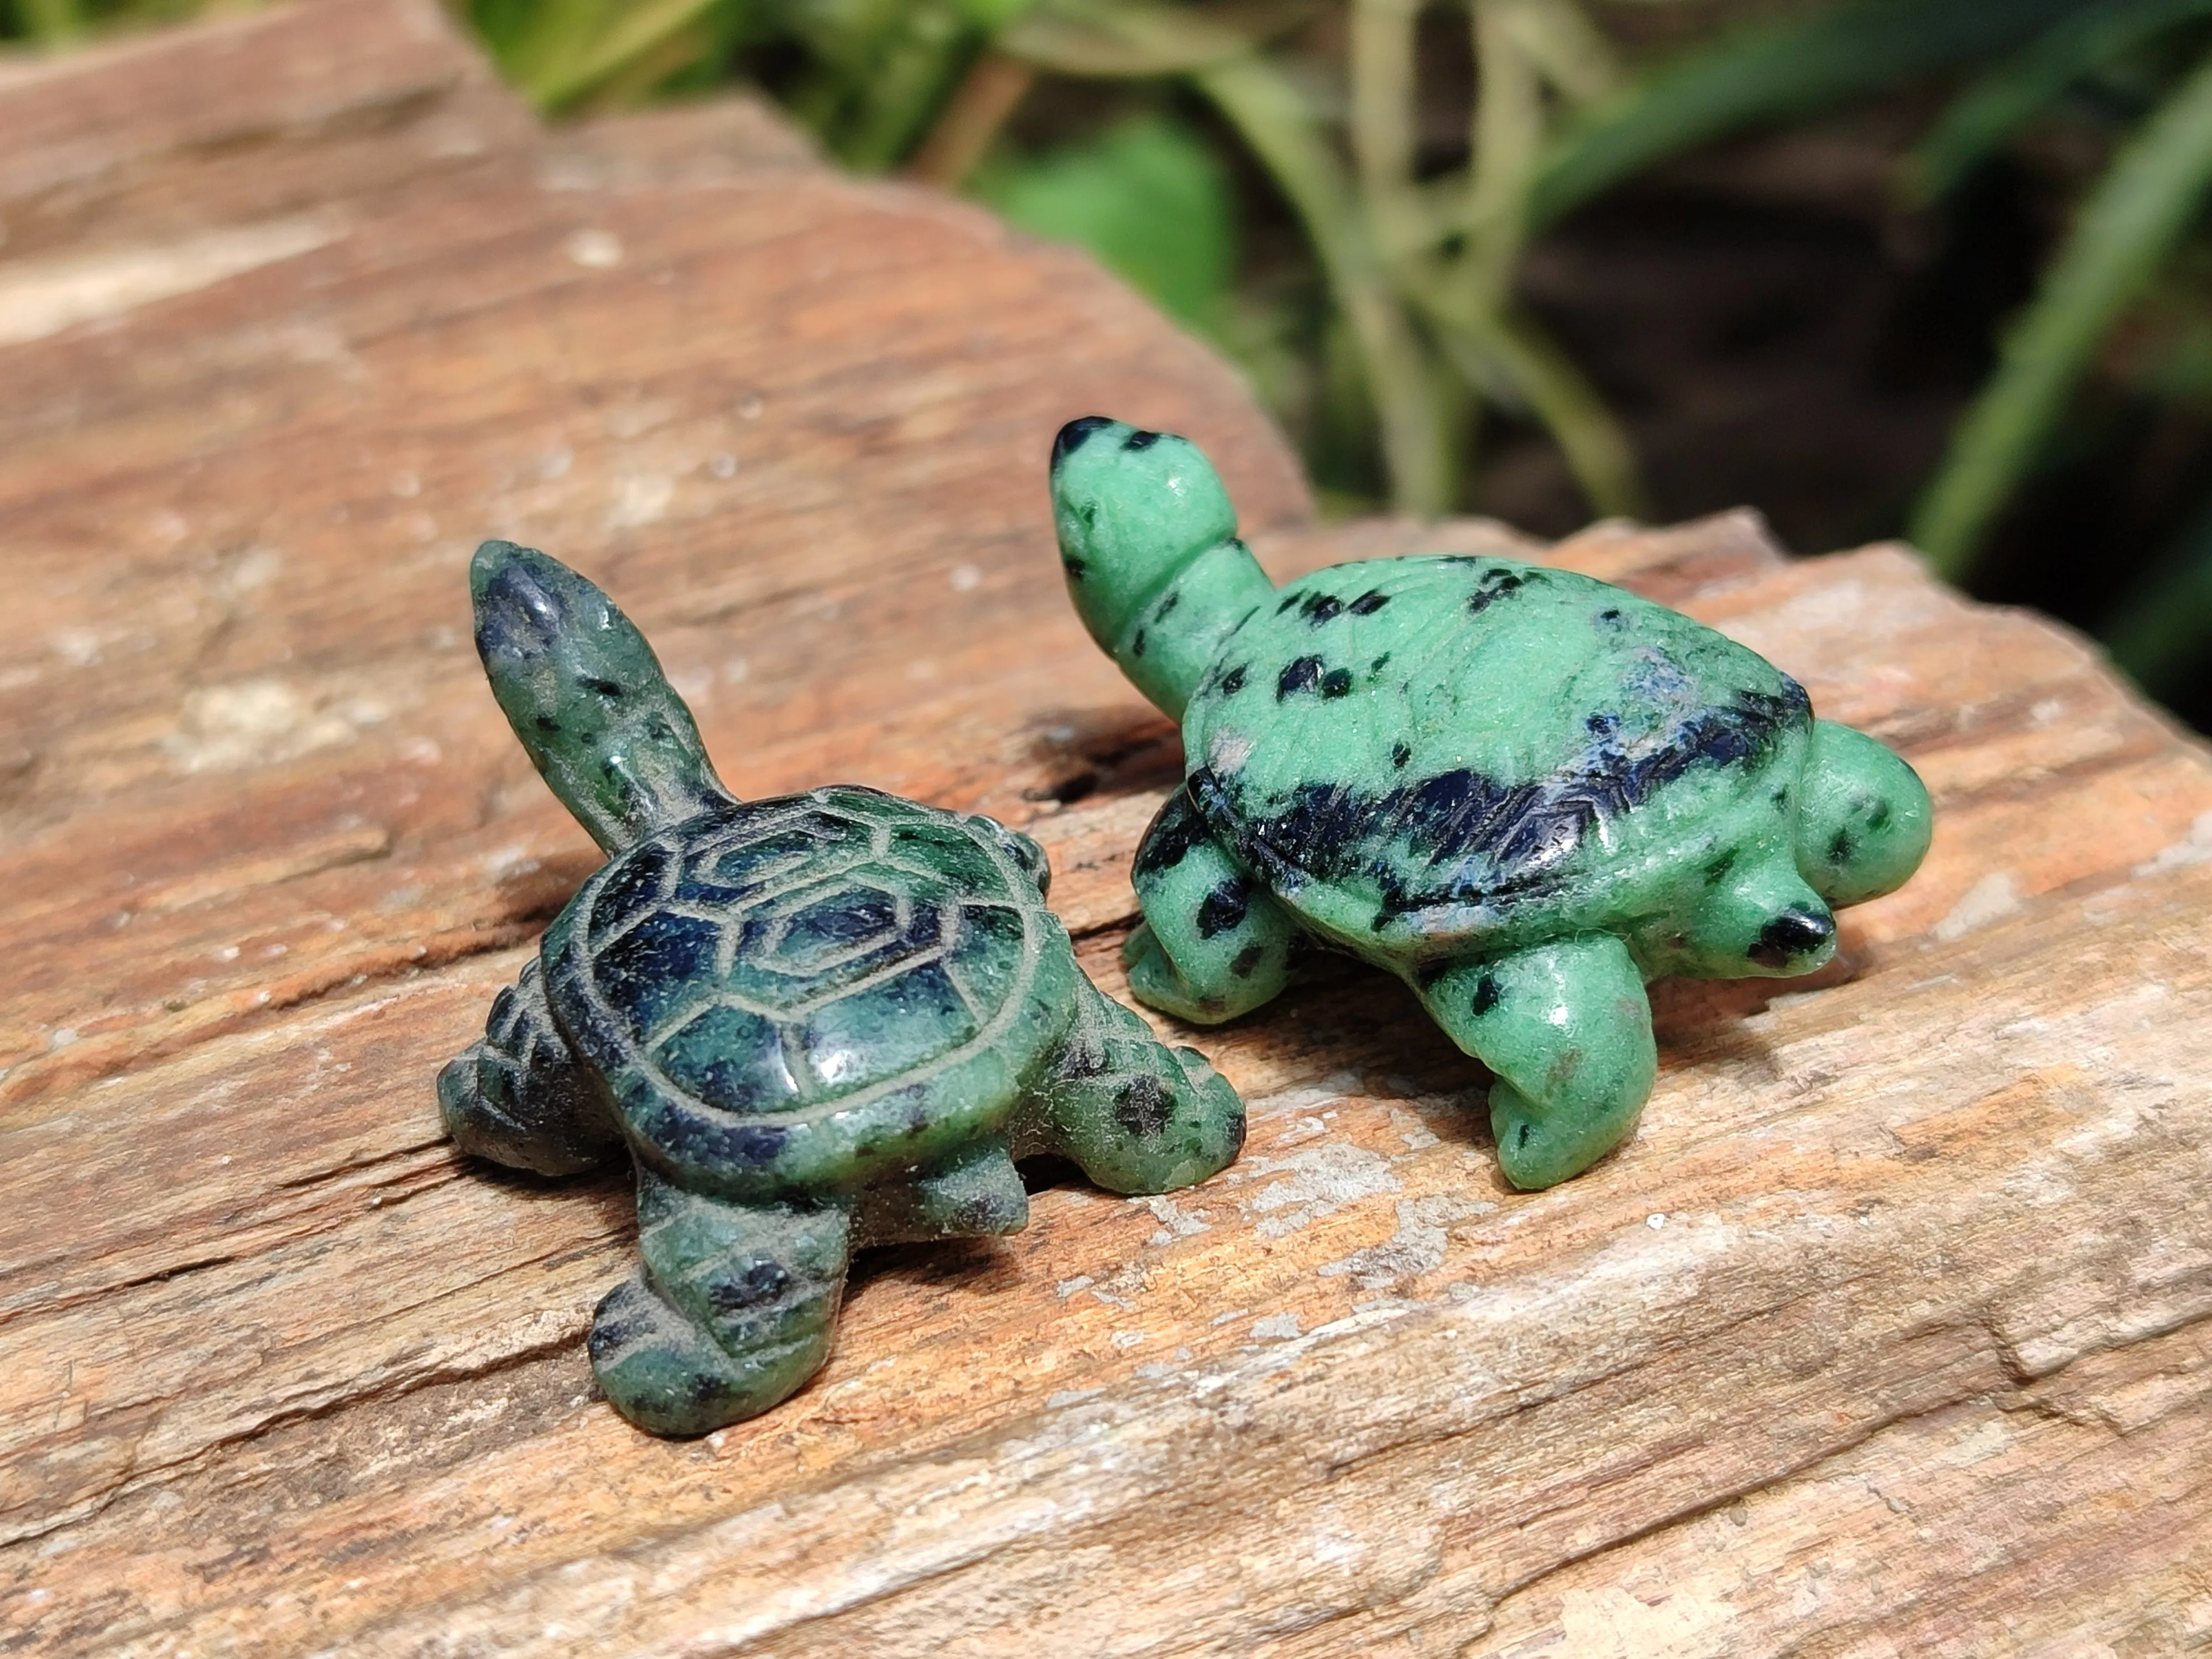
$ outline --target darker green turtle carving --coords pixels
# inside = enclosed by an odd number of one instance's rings
[[[446,1125],[464,1150],[551,1176],[580,1170],[628,1151],[636,1167],[642,1267],[599,1305],[589,1347],[600,1386],[625,1416],[653,1432],[694,1435],[767,1409],[799,1387],[825,1359],[852,1250],[864,1243],[1005,1233],[1024,1225],[1028,1205],[1014,1159],[1054,1151],[1115,1192],[1159,1193],[1200,1181],[1231,1161],[1243,1138],[1242,1103],[1194,1050],[1163,1047],[1138,1018],[1091,986],[1043,898],[1049,872],[1041,847],[996,823],[846,785],[778,799],[741,803],[715,779],[692,720],[643,639],[599,589],[541,552],[489,541],[471,564],[478,646],[497,699],[549,785],[610,855],[550,927],[538,956],[495,1004],[485,1036],[446,1067],[437,1085]]]
[[[1869,737],[1813,716],[1802,688],[1753,652],[1676,612],[1576,573],[1498,558],[1419,556],[1338,565],[1276,589],[1237,538],[1234,512],[1210,465],[1188,441],[1092,416],[1064,428],[1054,447],[1051,487],[1070,593],[1093,636],[1146,696],[1182,726],[1188,776],[1146,834],[1133,870],[1145,919],[1126,951],[1132,989],[1146,1002],[1193,1021],[1219,1022],[1260,1006],[1288,983],[1301,938],[1364,958],[1402,976],[1453,1040],[1496,1073],[1490,1103],[1503,1171],[1518,1187],[1540,1188],[1579,1173],[1628,1133],[1656,1076],[1645,981],[1667,973],[1720,977],[1808,973],[1833,954],[1833,908],[1893,890],[1918,866],[1931,831],[1928,794],[1906,763]]]

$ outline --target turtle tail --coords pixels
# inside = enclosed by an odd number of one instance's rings
[[[669,684],[645,638],[599,587],[544,553],[496,539],[481,544],[470,566],[477,644],[495,697],[545,782],[605,851],[612,854],[728,796],[714,775],[690,712]]]
[[[1215,471],[1197,447],[1183,437],[1142,430],[1098,416],[1065,425],[1055,440],[1051,463],[1051,484],[1058,539],[1071,595],[1090,633],[1147,699],[1177,720],[1226,636],[1273,592],[1271,583],[1237,536],[1234,510]]]

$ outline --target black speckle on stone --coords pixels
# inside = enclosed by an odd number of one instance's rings
[[[1278,604],[1276,614],[1279,616],[1286,612],[1298,604],[1300,596],[1293,592],[1285,596]]]
[[[533,716],[533,724],[538,730],[549,733],[558,732],[562,728],[559,720],[551,715],[541,714]]]
[[[1089,416],[1066,422],[1056,434],[1051,454],[1051,466],[1055,470],[1071,455],[1084,446],[1093,434],[1114,423],[1108,416]]]
[[[1609,623],[1616,623],[1621,621],[1623,614],[1618,607],[1608,609],[1599,613],[1598,620]]]
[[[1140,659],[1145,653],[1146,640],[1146,630],[1140,627],[1133,635],[1131,646],[1131,656]]]
[[[1492,605],[1520,590],[1528,583],[1528,576],[1518,572],[1493,568],[1486,571],[1468,599],[1467,608],[1470,615],[1478,615]]]
[[[1108,1069],[1108,1059],[1103,1045],[1088,1040],[1079,1040],[1070,1043],[1060,1058],[1059,1070],[1063,1077],[1072,1079],[1081,1079],[1099,1076]]]
[[[1179,603],[1180,590],[1170,590],[1156,608],[1153,614],[1155,623],[1164,618],[1172,612]]]
[[[1321,693],[1325,699],[1336,699],[1349,694],[1352,688],[1352,676],[1348,669],[1338,668],[1331,671],[1322,677],[1320,686]]]
[[[1130,452],[1139,452],[1148,449],[1159,441],[1163,434],[1155,431],[1140,429],[1132,432],[1123,441],[1122,449]]]
[[[1087,563],[1080,558],[1069,556],[1063,557],[1062,562],[1064,571],[1071,580],[1079,582],[1084,580],[1087,571]]]
[[[495,568],[475,605],[476,639],[484,656],[527,659],[542,655],[569,625],[569,610],[555,585],[551,569],[532,569],[533,558],[550,567],[553,562],[511,545],[507,557]]]
[[[1266,948],[1262,943],[1253,943],[1241,951],[1230,964],[1231,974],[1239,979],[1249,978],[1264,957]]]
[[[1394,744],[1390,757],[1395,769],[1402,769],[1409,763],[1412,751],[1407,744],[1401,741]]]
[[[708,1301],[717,1311],[726,1313],[759,1306],[781,1297],[790,1286],[791,1276],[781,1264],[769,1260],[753,1260],[739,1275],[714,1279],[708,1287]]]
[[[1231,669],[1221,679],[1219,688],[1224,696],[1232,696],[1242,690],[1246,682],[1247,676],[1245,667],[1241,664]]]
[[[1370,672],[1379,674],[1391,659],[1391,653],[1386,652],[1376,657],[1370,662]]]
[[[635,1318],[620,1317],[599,1320],[590,1332],[589,1350],[595,1358],[612,1354],[630,1343],[645,1330],[645,1322]]]
[[[1585,721],[1585,729],[1593,735],[1602,738],[1610,737],[1618,732],[1620,722],[1618,716],[1610,713],[1599,713],[1589,716]]]
[[[1595,825],[1613,819],[1700,766],[1734,766],[1768,755],[1778,736],[1810,718],[1803,702],[1789,697],[1742,692],[1733,704],[1703,709],[1680,722],[1665,744],[1634,754],[1602,744],[1572,768],[1513,784],[1462,768],[1371,792],[1340,781],[1299,785],[1286,799],[1262,803],[1243,799],[1237,780],[1194,770],[1187,786],[1244,864],[1275,888],[1363,877],[1376,881],[1389,918],[1438,906],[1509,905],[1555,884],[1559,869]],[[1320,659],[1304,658],[1284,671],[1279,696],[1319,687]],[[1467,873],[1470,860],[1488,867],[1478,878]]]
[[[1196,915],[1196,925],[1201,939],[1210,939],[1239,927],[1246,918],[1249,902],[1247,884],[1241,877],[1232,876],[1223,880],[1201,901]]]
[[[1154,876],[1176,867],[1193,849],[1210,838],[1207,829],[1186,789],[1178,789],[1163,809],[1140,845],[1133,864],[1133,875],[1139,878]]]
[[[1869,814],[1867,821],[1869,829],[1877,832],[1886,828],[1891,818],[1891,810],[1887,802],[1878,802]]]
[[[1794,908],[1780,912],[1764,927],[1747,955],[1752,961],[1766,967],[1780,969],[1826,945],[1834,936],[1834,924],[1830,918],[1807,910]]]
[[[1378,591],[1371,590],[1357,598],[1349,607],[1352,614],[1361,616],[1370,615],[1389,603],[1389,596]]]
[[[1853,855],[1855,850],[1853,842],[1847,830],[1838,830],[1832,837],[1826,851],[1827,860],[1832,866],[1839,867],[1847,864]]]
[[[603,696],[618,699],[624,695],[623,688],[617,683],[601,677],[580,674],[576,681],[580,685]]]
[[[1300,612],[1310,625],[1317,627],[1330,622],[1343,611],[1342,602],[1333,595],[1316,592],[1306,595],[1300,604]]]
[[[1141,1074],[1127,1081],[1116,1093],[1113,1112],[1115,1123],[1126,1133],[1149,1139],[1157,1138],[1166,1126],[1171,1115],[1172,1102],[1164,1083],[1148,1074]]]
[[[1318,656],[1304,656],[1294,659],[1285,666],[1278,676],[1276,696],[1279,702],[1296,694],[1313,691],[1319,685],[1322,672],[1322,661]]]
[[[1471,1013],[1477,1018],[1484,1017],[1495,1008],[1501,998],[1501,990],[1493,974],[1485,973],[1478,980],[1473,993],[1470,1004]]]
[[[1771,796],[1772,804],[1778,808],[1786,808],[1790,799],[1790,792],[1786,786],[1774,791]]]
[[[1728,877],[1736,864],[1738,857],[1737,852],[1730,850],[1712,860],[1704,866],[1703,874],[1707,886],[1717,885]]]
[[[745,1126],[735,1129],[727,1139],[726,1144],[732,1161],[757,1168],[772,1163],[783,1149],[785,1133],[781,1127],[761,1126]]]
[[[1525,1147],[1532,1137],[1533,1125],[1524,1121],[1518,1127],[1516,1142],[1517,1147]]]

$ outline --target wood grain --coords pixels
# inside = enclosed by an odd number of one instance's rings
[[[426,3],[319,0],[0,77],[0,512],[17,611],[0,698],[0,1643],[39,1653],[800,1653],[2138,1656],[2212,1650],[2212,764],[2051,623],[1965,603],[1893,547],[1793,562],[1745,514],[1659,532],[1607,526],[1545,550],[1492,524],[1316,526],[1292,459],[1226,369],[1085,263],[923,191],[840,178],[755,106],[715,106],[541,136]],[[1056,903],[1101,982],[1119,993],[1131,847],[1181,763],[1175,736],[1080,636],[1051,558],[1042,453],[1060,420],[1099,409],[1193,434],[1218,459],[1273,573],[1419,548],[1512,548],[1625,582],[1752,643],[1921,769],[1941,813],[1929,866],[1905,891],[1845,915],[1842,963],[1808,983],[1658,987],[1663,1076],[1636,1139],[1595,1171],[1547,1194],[1503,1188],[1483,1128],[1481,1078],[1387,981],[1350,967],[1201,1042],[1253,1105],[1243,1160],[1195,1192],[1135,1202],[1054,1184],[1018,1237],[866,1257],[829,1369],[783,1409],[693,1445],[649,1441],[592,1397],[580,1335],[634,1246],[623,1183],[529,1182],[463,1163],[438,1136],[428,1084],[595,858],[512,744],[466,646],[465,556],[488,533],[542,544],[608,584],[656,641],[731,782],[759,795],[847,777],[1026,823],[1054,852]]]

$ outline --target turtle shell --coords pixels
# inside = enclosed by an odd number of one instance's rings
[[[989,820],[942,811],[864,788],[841,786],[779,799],[720,805],[629,848],[589,879],[548,933],[544,952],[551,1011],[578,1049],[605,1079],[638,1154],[708,1188],[746,1189],[759,1175],[781,1186],[840,1186],[942,1152],[947,1138],[989,1132],[1066,1020],[1066,997],[1050,968],[1068,945],[1044,902],[1042,851]]]
[[[1683,859],[1712,859],[1754,828],[1770,833],[1801,767],[1812,717],[1803,689],[1756,653],[1693,620],[1602,581],[1560,569],[1488,557],[1418,556],[1337,565],[1292,582],[1228,635],[1186,710],[1190,792],[1213,834],[1308,921],[1356,949],[1386,961],[1410,948],[1504,943],[1619,917],[1676,877]]]

